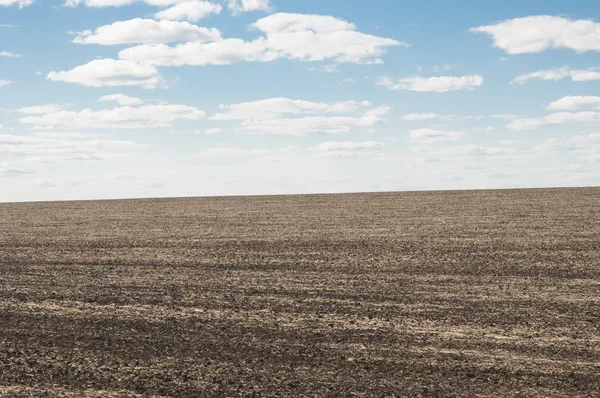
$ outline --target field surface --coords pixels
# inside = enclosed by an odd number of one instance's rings
[[[600,188],[556,189],[168,199],[0,204],[0,397],[144,397],[267,396],[414,397],[600,397]]]

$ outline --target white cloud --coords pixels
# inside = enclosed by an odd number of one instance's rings
[[[382,63],[380,56],[384,54],[389,46],[407,45],[396,40],[369,35],[356,31],[356,27],[352,24],[331,16],[279,13],[258,20],[252,26],[266,35],[250,41],[235,38],[221,39],[209,43],[189,42],[172,47],[162,44],[146,44],[122,50],[119,54],[119,58],[148,64],[166,66],[197,65],[226,65],[241,61],[252,62],[270,62],[281,58],[298,60],[307,62],[316,61],[333,60],[337,63]]]
[[[576,123],[593,124],[600,123],[600,112],[588,111],[583,112],[563,112],[553,113],[545,117],[533,118],[527,118],[517,119],[508,124],[507,128],[515,130],[522,130],[533,129],[551,125],[557,125],[571,123]]]
[[[30,183],[29,186],[33,188],[56,188],[60,186],[50,180],[46,179],[36,179],[36,180]]]
[[[185,130],[172,130],[168,132],[168,134],[175,135],[214,135],[219,133],[223,131],[225,129],[221,128],[209,128],[207,129]]]
[[[8,168],[0,167],[0,177],[17,177],[25,175],[31,174],[34,173],[30,170],[20,169]]]
[[[429,159],[434,158],[449,160],[453,161],[453,158],[461,158],[497,156],[512,154],[515,152],[513,148],[503,148],[487,147],[476,145],[464,145],[460,146],[446,146],[433,149],[430,147],[415,147],[411,148],[411,151],[422,154],[429,158]]]
[[[350,142],[346,141],[342,142],[328,141],[330,142],[324,142],[314,147],[313,151],[320,156],[333,157],[342,157],[359,156],[367,154],[373,151],[382,149],[385,145],[384,143],[374,141],[360,142]]]
[[[323,67],[323,71],[327,73],[337,73],[341,72],[341,71],[338,64],[328,64],[330,65],[326,65]]]
[[[279,55],[269,50],[268,43],[262,38],[249,42],[239,39],[225,39],[209,43],[203,43],[189,42],[172,47],[162,44],[149,44],[132,47],[119,52],[119,58],[147,64],[160,66],[205,65],[227,65],[238,62],[268,62],[276,60]]]
[[[506,127],[513,130],[522,130],[533,129],[541,127],[548,125],[545,118],[520,118],[522,119],[517,119],[511,122]]]
[[[146,105],[138,107],[131,107],[127,106],[95,111],[89,108],[81,111],[53,111],[37,116],[26,117],[19,119],[20,123],[33,125],[39,128],[50,128],[57,127],[72,129],[111,128],[134,128],[157,127],[167,127],[177,120],[202,120],[206,114],[198,108],[184,105]]]
[[[376,84],[387,87],[392,90],[407,90],[419,92],[444,92],[460,90],[473,90],[477,87],[482,85],[484,81],[483,77],[475,74],[470,76],[443,76],[433,77],[411,76],[395,81],[388,77],[383,76],[376,80]]]
[[[502,140],[499,142],[503,145],[522,145],[526,143],[524,141],[516,140]]]
[[[417,142],[425,144],[429,144],[443,142],[455,141],[460,139],[464,134],[464,133],[456,131],[442,131],[429,128],[423,128],[409,131],[409,140],[413,142]]]
[[[538,79],[543,80],[556,81],[568,78],[575,82],[598,80],[600,80],[600,68],[596,67],[585,69],[573,70],[565,66],[565,67],[553,69],[536,71],[518,76],[510,82],[512,84],[517,83],[522,84],[531,79]]]
[[[356,31],[356,26],[343,20],[330,16],[303,14],[277,13],[258,20],[253,26],[266,34],[270,49],[280,53],[282,57],[307,61],[318,61],[328,59],[335,59],[337,63],[352,62],[356,63],[377,61],[379,56],[385,53],[385,47],[403,45],[407,44],[391,39],[383,38],[366,34]]]
[[[240,148],[230,147],[216,147],[207,149],[202,152],[202,156],[207,157],[244,157],[242,158],[251,157],[260,157],[270,155],[274,152],[269,149]]]
[[[242,12],[257,11],[263,11],[267,12],[271,11],[270,0],[228,0],[228,8],[234,15],[238,14]]]
[[[121,155],[125,152],[148,147],[149,145],[141,144],[130,141],[118,140],[107,140],[88,137],[82,134],[61,135],[61,134],[41,136],[37,135],[18,135],[0,134],[0,154],[3,158],[10,157],[29,162],[40,162],[70,160],[96,160],[113,158]]]
[[[13,82],[8,80],[4,80],[0,79],[0,87],[8,85],[13,83]]]
[[[310,116],[298,118],[283,118],[249,121],[243,122],[242,130],[249,133],[260,134],[304,135],[324,133],[325,134],[338,134],[350,132],[353,128],[360,127],[368,127],[383,120],[379,116],[366,114],[364,116],[356,117],[346,117],[338,116],[334,117],[314,116]]]
[[[302,156],[306,158],[311,157],[344,157],[363,156],[371,154],[385,147],[383,143],[374,141],[360,142],[355,142],[343,141],[341,142],[329,141],[310,148],[302,149],[295,146],[290,146],[272,149],[262,148],[217,147],[204,150],[201,154],[202,157],[219,158],[247,158],[260,159],[272,161],[282,161],[289,160],[293,157]]]
[[[192,22],[196,22],[201,19],[211,14],[219,14],[222,10],[222,5],[211,3],[207,1],[197,0],[191,0],[189,1],[183,2],[161,11],[154,16],[159,19],[176,20],[187,20]]]
[[[267,148],[250,148],[228,147],[221,147],[209,148],[201,152],[199,156],[206,158],[234,158],[238,160],[265,161],[270,163],[275,162],[288,162],[295,159],[297,160],[300,155],[306,154],[307,153],[296,146],[291,145],[289,146],[269,149]]]
[[[417,121],[426,120],[437,119],[448,118],[445,116],[433,113],[413,113],[411,114],[407,114],[402,117],[403,120],[412,121]]]
[[[21,8],[26,7],[34,3],[35,0],[0,0],[0,6],[4,6],[5,7],[14,5],[18,5],[20,9]]]
[[[208,135],[212,135],[217,134],[223,131],[223,129],[221,128],[210,128],[205,130],[204,129],[204,134]]]
[[[104,135],[90,134],[85,134],[77,132],[52,132],[41,131],[32,133],[33,137],[41,138],[62,139],[85,139],[100,138]]]
[[[111,95],[106,95],[99,98],[98,101],[101,102],[115,101],[124,106],[129,105],[137,105],[142,103],[143,101],[136,97],[129,96],[122,94],[115,94]]]
[[[495,119],[499,119],[512,120],[520,118],[520,115],[512,114],[495,114],[491,116],[491,117]]]
[[[574,20],[561,17],[545,15],[523,17],[502,21],[492,25],[480,26],[469,30],[473,32],[490,34],[494,40],[494,46],[502,49],[510,54],[537,53],[549,49],[567,48],[577,52],[594,51],[600,51],[600,24],[590,20]]]
[[[60,111],[62,107],[60,105],[54,104],[46,104],[46,105],[26,107],[22,108],[19,109],[19,112],[27,114],[43,114],[51,112],[56,112]]]
[[[572,153],[582,160],[585,160],[589,162],[600,162],[600,133],[592,133],[590,134],[582,134],[564,138],[551,138],[542,143],[535,146],[533,152],[537,154],[543,154],[555,156],[556,153]]]
[[[432,66],[432,70],[436,72],[443,70],[449,70],[453,68],[455,66],[459,66],[457,65],[450,65],[447,64],[439,66],[437,65]]]
[[[568,111],[577,110],[583,108],[589,108],[600,109],[600,96],[566,96],[562,98],[553,102],[548,106],[547,110],[561,110]]]
[[[328,134],[346,133],[355,128],[370,127],[385,120],[381,117],[388,112],[390,108],[385,106],[362,110],[373,105],[367,101],[343,101],[328,103],[321,103],[283,98],[272,98],[258,101],[227,105],[222,104],[219,108],[223,111],[212,116],[210,120],[242,120],[241,130],[248,133],[259,134],[304,135],[323,133]],[[341,113],[353,113],[353,116],[324,116],[330,114],[339,114]]]
[[[99,59],[77,67],[69,71],[51,72],[47,75],[47,78],[54,81],[59,81],[78,84],[91,87],[118,86],[139,86],[150,89],[156,87],[163,82],[160,74],[154,66],[142,64],[130,61],[107,59]]]
[[[105,7],[120,7],[130,5],[137,2],[142,2],[148,5],[152,6],[163,7],[167,7],[190,1],[191,0],[65,0],[67,1],[63,4],[67,7],[75,7],[83,3],[85,6],[90,7],[100,8]]]
[[[267,34],[289,33],[302,32],[327,33],[331,33],[343,31],[356,31],[356,26],[352,23],[348,22],[332,16],[328,16],[312,14],[277,13],[260,19],[251,26]]]
[[[222,104],[218,107],[223,111],[212,116],[210,120],[236,120],[271,119],[280,117],[283,114],[304,114],[317,113],[321,114],[330,113],[346,113],[353,112],[362,107],[372,106],[369,101],[342,101],[330,103],[320,103],[301,100],[294,100],[286,98],[270,98],[262,100],[228,105]]]
[[[595,112],[588,111],[584,112],[574,112],[576,113],[564,112],[554,113],[550,115],[546,116],[545,120],[550,124],[580,123],[596,123],[600,122],[600,112]]]
[[[109,45],[143,43],[165,43],[181,41],[193,41],[199,43],[218,40],[221,37],[218,29],[214,28],[209,29],[197,26],[184,21],[175,21],[165,20],[157,21],[150,19],[135,18],[127,21],[118,21],[111,24],[98,27],[94,33],[90,31],[79,32],[73,42],[80,44],[94,44]]]
[[[0,53],[0,57],[17,58],[21,57],[21,55],[19,54],[14,53],[10,52],[3,51],[1,52]]]

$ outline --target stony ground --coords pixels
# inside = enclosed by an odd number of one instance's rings
[[[600,188],[569,189],[165,199],[15,204],[0,204],[0,397],[29,397],[377,396],[552,397],[600,397]]]

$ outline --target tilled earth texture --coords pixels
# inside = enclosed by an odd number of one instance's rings
[[[5,397],[290,397],[600,397],[600,188],[472,191],[129,200],[0,204],[0,396]]]

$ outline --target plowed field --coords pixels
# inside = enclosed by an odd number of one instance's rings
[[[600,397],[600,188],[556,189],[163,199],[0,204],[0,397],[90,397],[329,396]]]

